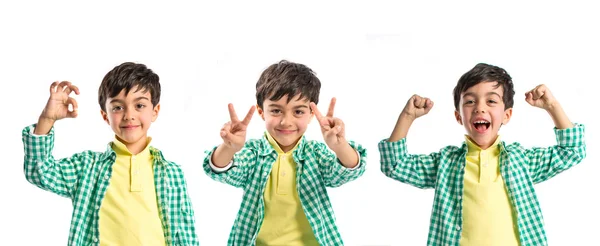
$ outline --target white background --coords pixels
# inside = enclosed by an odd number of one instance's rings
[[[0,172],[0,215],[2,245],[66,245],[72,210],[69,200],[39,189],[27,182],[23,174],[23,152],[20,130],[36,121],[47,100],[49,84],[56,80],[68,80],[80,87],[79,118],[62,120],[56,124],[55,157],[64,157],[88,149],[102,151],[113,136],[109,126],[102,121],[97,100],[98,87],[104,75],[115,66],[126,61],[142,62],[159,74],[162,86],[161,113],[149,133],[167,158],[183,165],[196,214],[199,237],[202,245],[225,245],[241,200],[242,191],[210,180],[201,169],[203,151],[221,142],[217,132],[228,119],[227,103],[232,102],[241,115],[255,102],[255,84],[263,68],[282,59],[306,64],[314,70],[322,81],[320,109],[324,112],[331,97],[338,97],[336,115],[345,121],[349,138],[363,144],[368,150],[368,166],[364,176],[339,188],[329,189],[339,228],[347,245],[425,245],[434,190],[420,190],[385,177],[379,170],[378,141],[388,137],[407,99],[415,93],[432,98],[436,104],[430,114],[417,120],[409,133],[409,152],[430,153],[448,145],[459,145],[463,139],[464,129],[454,121],[452,91],[459,77],[480,61],[503,67],[513,76],[516,92],[513,119],[500,132],[506,142],[518,141],[527,147],[554,145],[553,122],[543,110],[531,107],[524,100],[524,93],[542,82],[547,84],[561,103],[572,121],[586,124],[588,157],[579,165],[536,187],[544,215],[550,245],[588,245],[597,243],[600,218],[598,195],[598,92],[600,62],[599,9],[595,4],[573,1],[567,4],[542,1],[525,3],[443,2],[422,1],[417,4],[369,1],[365,3],[256,2],[180,3],[109,2],[95,3],[66,2],[0,3],[0,77],[2,82],[1,149],[3,167]],[[249,137],[259,137],[264,130],[264,122],[256,115],[251,122]],[[313,121],[307,133],[307,138],[322,140],[318,127]]]

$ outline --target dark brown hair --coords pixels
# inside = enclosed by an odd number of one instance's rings
[[[307,98],[310,102],[318,103],[321,84],[315,73],[305,65],[282,60],[278,63],[273,64],[263,71],[256,85],[256,96],[257,104],[261,109],[265,100],[271,100],[275,101],[280,99],[287,94],[288,97],[288,104],[295,95],[301,94],[301,99]]]
[[[143,90],[144,93],[149,91],[151,95],[151,103],[155,106],[159,103],[160,99],[161,89],[159,81],[159,76],[145,66],[146,65],[130,62],[125,62],[115,67],[105,75],[99,88],[98,95],[98,101],[102,110],[106,112],[105,104],[108,98],[117,96],[123,89],[126,95],[131,89],[137,86],[137,90],[135,91]]]
[[[499,67],[483,63],[479,63],[469,71],[462,75],[453,91],[455,109],[459,111],[459,105],[461,94],[468,90],[470,88],[482,82],[496,82],[496,87],[502,86],[503,90],[503,101],[505,105],[505,109],[512,108],[514,104],[514,96],[515,92],[511,76],[503,69]]]

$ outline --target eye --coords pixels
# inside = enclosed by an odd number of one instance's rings
[[[497,101],[492,99],[491,99],[487,101],[489,102],[488,103],[494,104],[498,102]]]
[[[112,109],[113,112],[117,112],[122,110],[124,108],[121,106],[113,106]]]
[[[270,112],[273,114],[280,114],[281,112],[281,110],[279,109],[272,109]]]
[[[138,109],[142,109],[146,107],[145,105],[140,103],[141,104],[137,104],[136,107]]]
[[[464,103],[466,105],[473,104],[476,102],[473,100],[466,100]]]
[[[302,110],[297,110],[296,109],[295,114],[300,116],[306,113]]]

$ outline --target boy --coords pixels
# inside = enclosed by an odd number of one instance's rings
[[[152,122],[157,119],[160,108],[159,100],[161,91],[158,76],[144,65],[127,62],[116,67],[106,74],[100,86],[98,94],[102,117],[115,133],[115,140],[109,143],[105,152],[84,151],[67,158],[55,160],[52,154],[54,139],[53,124],[59,119],[77,117],[77,101],[68,95],[72,92],[78,95],[80,90],[69,82],[53,82],[50,88],[50,97],[36,124],[25,128],[22,133],[25,152],[24,170],[28,181],[41,188],[71,199],[74,207],[68,245],[199,245],[195,230],[194,213],[188,194],[182,170],[178,165],[165,159],[160,151],[150,146],[151,137],[147,137],[147,132]]]
[[[225,124],[220,133],[223,143],[210,151],[204,161],[204,170],[212,179],[244,189],[243,200],[228,241],[228,245],[344,245],[337,228],[333,211],[327,193],[326,187],[336,187],[360,177],[365,171],[366,151],[362,146],[345,139],[344,123],[338,118],[333,117],[335,98],[331,102],[328,113],[323,117],[317,108],[320,88],[320,82],[312,70],[304,65],[283,60],[268,67],[261,75],[256,85],[257,110],[261,118],[265,121],[266,131],[263,138],[246,141],[246,130],[256,108],[251,108],[243,120],[239,120],[231,103],[229,107],[231,121]],[[305,140],[304,134],[314,114],[317,118],[326,144]]]
[[[389,139],[380,141],[381,171],[389,177],[420,188],[436,188],[431,218],[428,245],[547,245],[540,207],[532,185],[542,182],[579,163],[585,156],[584,125],[571,123],[558,102],[546,86],[540,85],[525,94],[526,100],[530,105],[544,109],[549,113],[555,124],[555,132],[558,144],[553,147],[525,149],[519,143],[505,144],[498,136],[499,127],[508,123],[512,114],[514,90],[511,77],[504,69],[486,64],[478,64],[460,78],[454,91],[455,116],[458,123],[464,126],[467,132],[462,147],[449,146],[428,155],[423,154],[415,155],[407,153],[406,138],[409,127],[415,119],[428,113],[433,105],[432,100],[415,95],[408,100]]]

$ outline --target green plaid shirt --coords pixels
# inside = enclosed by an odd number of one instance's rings
[[[326,187],[338,187],[361,176],[365,172],[366,156],[366,150],[361,146],[351,141],[349,143],[360,155],[359,168],[352,170],[343,166],[332,151],[323,143],[315,141],[307,141],[303,135],[297,148],[292,154],[297,166],[296,182],[299,196],[304,212],[319,244],[325,246],[344,245],[336,225],[334,213],[328,196]],[[248,140],[243,149],[234,155],[232,167],[227,171],[219,173],[213,171],[210,166],[210,159],[215,148],[208,152],[203,164],[205,172],[214,180],[244,189],[244,193],[241,205],[228,240],[228,245],[236,245],[243,246],[254,245],[258,233],[264,218],[264,192],[267,180],[278,155],[265,137],[258,139]]]
[[[48,135],[40,136],[31,135],[35,125],[23,129],[22,138],[24,145],[24,170],[27,181],[43,189],[71,199],[73,204],[73,210],[68,245],[99,245],[99,235],[98,225],[99,217],[99,209],[107,189],[112,172],[112,165],[115,161],[116,155],[109,143],[105,152],[84,151],[67,158],[55,160],[52,154],[54,143],[54,127]],[[163,227],[164,235],[167,245],[199,245],[195,229],[195,221],[193,208],[188,195],[183,173],[179,166],[172,162],[165,160],[161,152],[157,149],[150,147],[150,152],[154,160],[154,177],[158,204]]]
[[[462,199],[467,147],[465,143],[460,147],[449,146],[428,155],[424,154],[407,154],[406,138],[396,142],[387,142],[386,138],[379,143],[381,166],[381,171],[390,178],[421,188],[435,188],[435,193],[428,237],[428,245],[459,245],[462,225]],[[547,245],[541,210],[533,185],[545,181],[581,162],[586,155],[583,125],[575,124],[575,127],[567,129],[554,129],[558,145],[550,147],[525,149],[518,143],[507,145],[503,142],[500,143],[500,170],[505,183],[513,210],[517,217],[517,223],[521,246],[532,246]]]

